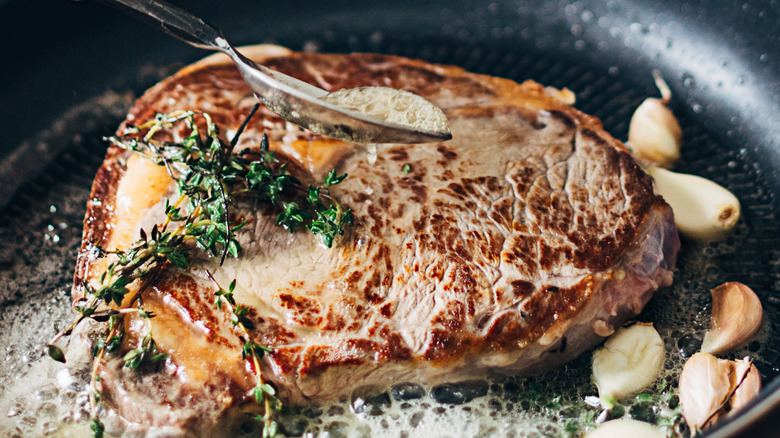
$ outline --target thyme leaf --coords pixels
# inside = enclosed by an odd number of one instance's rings
[[[63,351],[59,347],[49,344],[51,345],[47,345],[47,354],[54,360],[63,363],[65,363],[65,356]]]
[[[135,349],[128,351],[123,358],[125,363],[124,366],[132,370],[136,370],[145,364],[154,364],[168,359],[170,356],[159,351],[155,342],[151,336],[151,331],[145,335],[140,345]]]
[[[104,435],[104,426],[102,422],[97,418],[93,418],[90,423],[90,429],[92,438],[102,438]]]

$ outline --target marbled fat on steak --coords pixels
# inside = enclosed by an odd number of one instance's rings
[[[244,253],[219,267],[217,258],[198,262],[188,272],[168,269],[144,295],[144,307],[155,312],[154,336],[160,350],[172,356],[163,373],[139,376],[110,361],[102,370],[105,396],[127,421],[207,436],[216,424],[230,422],[237,411],[253,409],[246,392],[254,386],[251,370],[240,358],[240,343],[225,314],[214,306],[214,288],[204,273],[208,268],[224,286],[237,278],[236,300],[251,307],[254,340],[275,349],[264,361],[263,376],[277,387],[286,404],[323,402],[362,387],[406,381],[430,384],[498,373],[533,373],[570,359],[609,334],[621,323],[641,310],[657,287],[669,284],[679,243],[670,208],[653,190],[652,179],[635,163],[623,145],[604,132],[599,121],[553,99],[535,82],[522,84],[419,61],[372,54],[334,55],[293,53],[279,47],[259,46],[245,51],[264,64],[329,90],[365,85],[380,85],[404,89],[424,96],[442,108],[449,118],[454,139],[439,144],[379,145],[376,162],[370,164],[364,147],[326,139],[301,130],[262,109],[241,137],[238,148],[256,148],[263,133],[304,182],[321,180],[332,167],[350,175],[331,192],[355,213],[355,224],[328,250],[308,231],[292,234],[274,224],[275,213],[244,204],[238,213],[250,223],[238,235]],[[94,281],[105,261],[92,259],[88,249],[95,244],[108,248],[127,247],[154,224],[162,222],[164,200],[175,197],[175,187],[163,167],[113,147],[96,177],[85,223],[84,247],[77,267],[74,298],[82,296],[81,280]],[[214,56],[187,68],[147,91],[130,111],[127,123],[141,123],[159,113],[181,109],[207,111],[230,139],[256,100],[227,59]],[[144,326],[128,321],[128,346]]]

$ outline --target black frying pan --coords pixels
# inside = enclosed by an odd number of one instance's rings
[[[780,315],[780,205],[780,22],[780,4],[775,0],[751,1],[458,1],[436,2],[404,0],[373,2],[288,0],[283,2],[207,1],[174,2],[220,27],[236,44],[275,42],[291,48],[335,52],[376,51],[459,65],[469,70],[521,80],[531,78],[547,85],[571,88],[578,96],[577,107],[602,119],[608,132],[625,140],[631,113],[644,97],[657,95],[649,71],[659,68],[674,92],[673,107],[685,131],[683,159],[677,169],[711,178],[733,190],[743,203],[743,219],[725,254],[711,257],[707,272],[683,271],[687,259],[708,248],[683,249],[677,289],[697,289],[705,292],[683,304],[708,306],[706,290],[724,281],[742,281],[760,294],[769,317]],[[91,174],[101,160],[100,136],[109,134],[122,115],[122,103],[95,116],[83,104],[109,90],[138,94],[172,70],[206,55],[95,2],[4,0],[0,2],[0,160],[0,237],[8,238],[0,248],[0,280],[16,279],[19,269],[41,270],[50,252],[28,250],[31,239],[15,238],[19,220],[43,228],[47,219],[40,219],[40,208],[57,197],[86,198]],[[777,318],[769,322],[770,338],[760,349],[764,356],[758,363],[766,388],[749,411],[711,431],[713,436],[760,433],[772,436],[773,416],[780,414],[780,362]],[[50,291],[67,288],[75,255],[62,250],[60,273],[35,283],[37,290],[30,292],[30,281],[14,281],[0,289],[0,305],[6,310],[27,307],[27,300],[44,299]],[[61,235],[76,249],[81,211],[69,211],[70,231]],[[83,174],[68,188],[56,184],[75,170]],[[650,303],[649,314],[661,307],[663,296]],[[701,330],[702,321],[692,321],[693,328]],[[13,339],[9,334],[0,332],[0,340]],[[49,231],[33,230],[46,237]]]

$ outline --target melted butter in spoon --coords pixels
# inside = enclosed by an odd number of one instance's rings
[[[416,129],[438,133],[449,133],[450,129],[447,118],[441,109],[427,100],[415,94],[402,90],[384,87],[359,87],[334,91],[321,99],[325,102],[382,120],[411,127]]]

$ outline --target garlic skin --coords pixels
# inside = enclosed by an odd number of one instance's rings
[[[678,395],[682,409],[682,414],[692,433],[716,422],[723,414],[719,412],[730,396],[734,388],[731,376],[733,369],[732,362],[725,360],[721,360],[708,353],[696,353],[687,360],[680,375]]]
[[[683,415],[693,435],[696,430],[704,429],[714,424],[722,418],[735,412],[744,406],[761,391],[761,379],[760,374],[748,357],[741,360],[732,361],[718,358],[708,353],[696,353],[688,359],[684,366],[679,379],[678,393]]]
[[[739,218],[741,209],[739,201],[730,191],[714,182],[698,176],[673,172],[657,167],[647,167],[648,172],[654,180],[656,193],[660,194],[672,208],[678,230],[685,236],[700,241],[716,240],[725,236],[736,224]]]
[[[668,86],[661,77],[657,70],[652,73],[663,98],[646,98],[635,111],[630,121],[628,137],[628,143],[633,153],[643,160],[656,165],[667,168],[679,159],[682,140],[682,131],[677,120],[667,105],[671,98],[671,92]]]
[[[755,397],[760,393],[762,387],[760,373],[753,363],[747,357],[742,360],[737,362],[735,366],[735,376],[738,380],[737,381],[738,386],[731,400],[731,410],[728,415],[733,414],[749,403]]]
[[[636,438],[663,438],[666,436],[663,431],[645,422],[629,419],[617,419],[602,423],[597,428],[590,431],[583,437],[588,438],[623,438],[627,437]]]
[[[715,355],[719,355],[731,352],[750,341],[758,332],[761,328],[763,317],[762,305],[758,297],[749,287],[737,282],[727,282],[711,290],[713,300],[712,315],[712,328],[704,335],[701,351]]]
[[[662,367],[665,357],[665,349],[661,337],[651,324],[638,323],[629,327],[619,329],[605,342],[604,346],[593,353],[593,379],[598,389],[602,406],[608,409],[612,407],[615,400],[637,393],[652,384]]]

